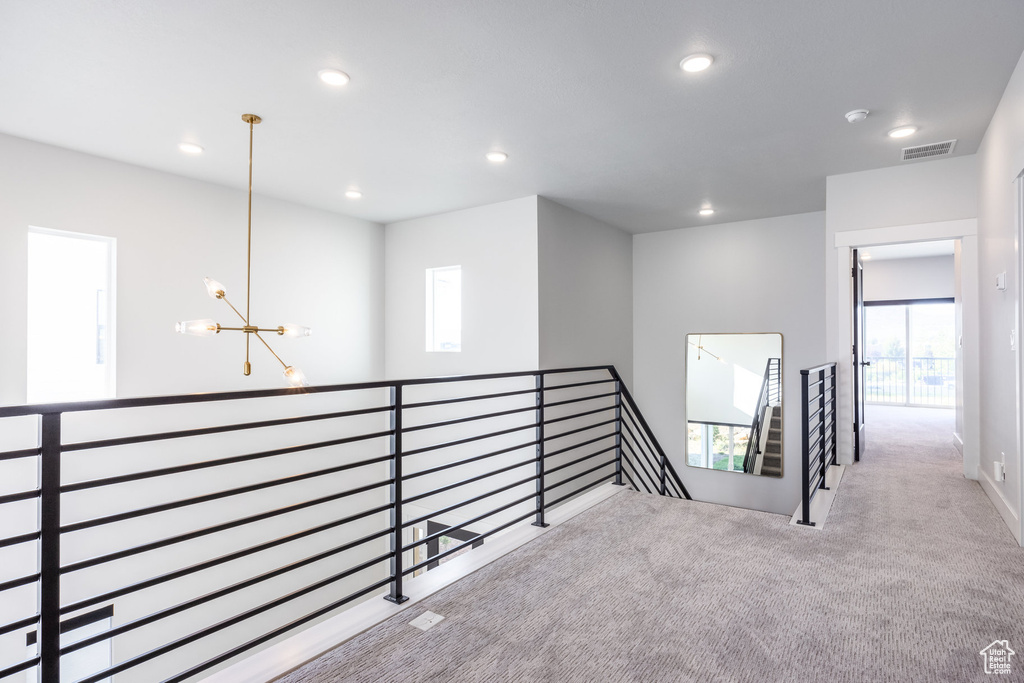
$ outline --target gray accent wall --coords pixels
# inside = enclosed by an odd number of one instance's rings
[[[634,236],[634,354],[635,398],[690,492],[699,500],[789,515],[795,511],[800,495],[800,369],[826,362],[824,326],[820,315],[824,307],[823,281],[824,213],[812,213]],[[684,377],[687,332],[778,332],[783,334],[784,476],[780,479],[686,467],[686,423]]]
[[[538,198],[540,368],[551,368],[614,364],[627,385],[631,386],[633,373],[632,298],[633,286],[632,235],[545,198]]]

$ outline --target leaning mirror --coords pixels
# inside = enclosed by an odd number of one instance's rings
[[[775,477],[782,477],[782,335],[777,333],[753,334],[711,334],[688,334],[685,373],[686,411],[688,434],[687,462],[689,466]]]

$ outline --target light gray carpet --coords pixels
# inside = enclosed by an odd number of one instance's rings
[[[996,639],[1008,639],[1017,652],[1013,674],[1001,680],[1024,680],[1024,556],[977,483],[963,479],[960,458],[951,445],[952,411],[871,408],[870,450],[862,462],[848,470],[824,530],[792,528],[782,516],[627,492],[620,494],[506,557],[279,680],[289,683],[456,681],[926,681],[931,682],[992,680],[983,673],[980,650]],[[407,624],[427,609],[447,618],[425,633]]]

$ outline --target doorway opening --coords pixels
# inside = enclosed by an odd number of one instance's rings
[[[960,239],[903,243],[852,249],[854,359],[854,461],[867,451],[867,428],[872,406],[911,408],[926,407],[952,409],[962,406],[963,361],[961,356],[963,307],[960,272]],[[958,432],[963,418],[958,413],[956,421]]]

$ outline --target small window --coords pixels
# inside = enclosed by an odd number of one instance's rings
[[[426,269],[426,352],[461,352],[461,265]]]
[[[30,228],[28,234],[27,401],[33,403],[111,398],[115,395],[113,340],[114,298],[114,238],[36,228]]]

